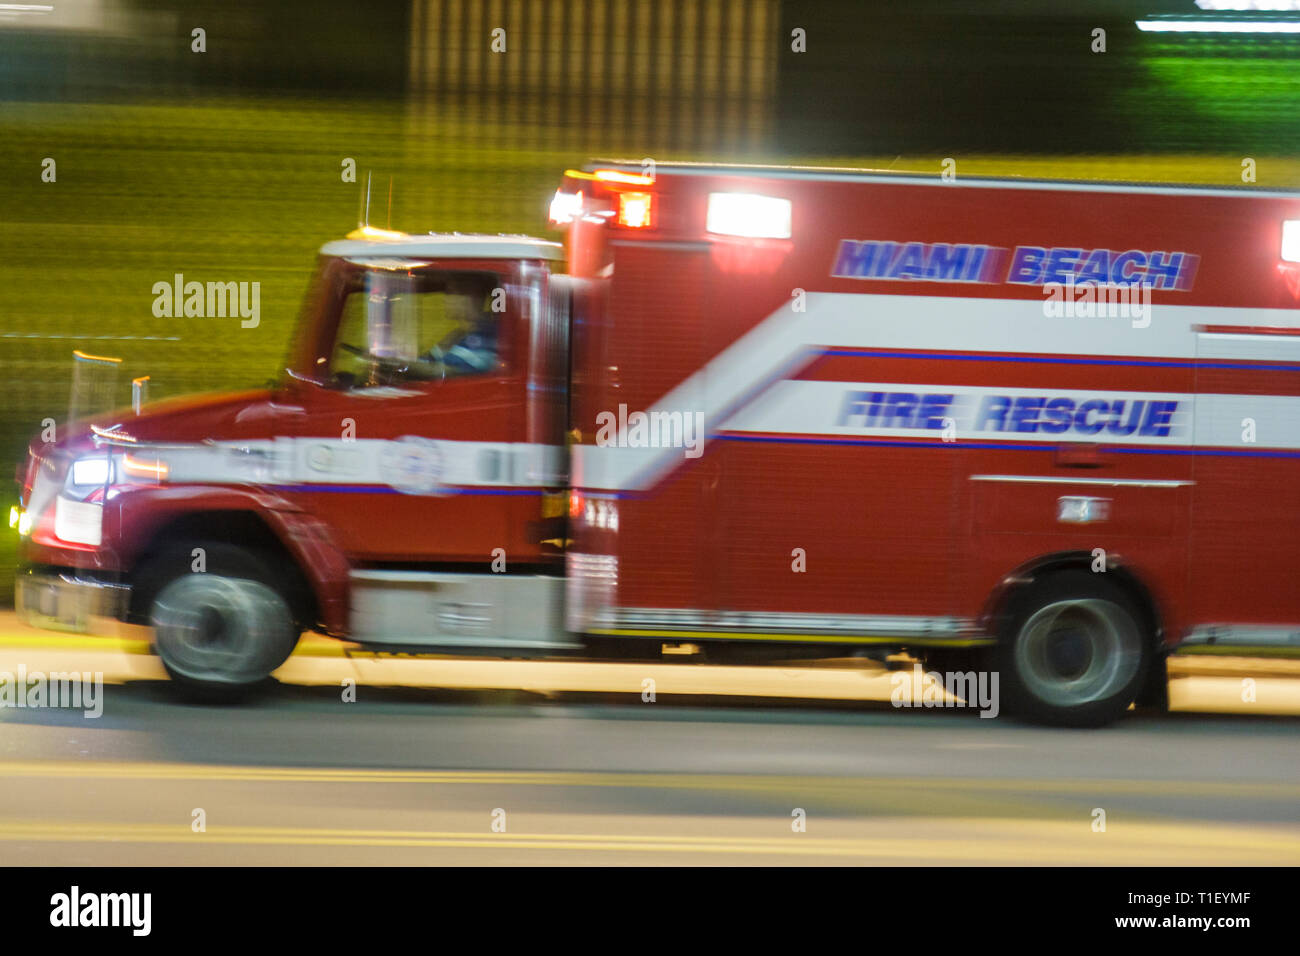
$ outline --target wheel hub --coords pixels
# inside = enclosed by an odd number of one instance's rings
[[[1111,697],[1126,687],[1136,674],[1141,662],[1141,635],[1124,609],[1110,601],[1091,598],[1072,598],[1048,604],[1031,615],[1021,628],[1015,644],[1015,658],[1018,675],[1030,692],[1043,701],[1056,707],[1076,707]]]
[[[171,672],[200,685],[248,685],[263,679],[284,660],[298,635],[286,603],[275,591],[260,582],[196,572],[175,580],[160,592],[151,611],[156,651]]]
[[[1063,680],[1077,679],[1087,672],[1093,658],[1093,647],[1088,635],[1083,629],[1075,626],[1058,627],[1048,636],[1045,651],[1046,659],[1049,666]]]

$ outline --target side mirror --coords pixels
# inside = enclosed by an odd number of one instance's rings
[[[134,413],[138,416],[141,412],[142,406],[148,402],[148,387],[151,376],[143,376],[132,380],[132,406]]]

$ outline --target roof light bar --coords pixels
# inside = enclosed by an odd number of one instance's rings
[[[564,174],[566,178],[595,181],[627,185],[648,186],[655,184],[655,177],[611,169],[601,169],[591,172],[572,169],[567,169]]]
[[[640,174],[634,174],[616,170],[603,169],[595,171],[594,176],[598,181],[631,185],[639,185],[646,186],[653,185],[655,181],[653,177]]]
[[[377,240],[390,240],[394,241],[410,238],[408,234],[398,231],[382,229],[368,225],[365,225],[348,233],[345,238],[352,240],[364,239]]]

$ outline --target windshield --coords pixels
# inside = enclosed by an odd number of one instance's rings
[[[499,330],[505,297],[497,292],[499,278],[491,273],[442,271],[426,269],[391,270],[375,268],[365,272],[357,286],[346,295],[329,366],[330,380],[335,387],[352,389],[394,385],[403,382],[423,382],[494,372],[500,367]]]

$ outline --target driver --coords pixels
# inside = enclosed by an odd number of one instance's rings
[[[453,344],[443,349],[440,359],[449,372],[474,373],[489,371],[497,364],[497,340],[498,322],[495,314],[483,307],[486,303],[472,293],[448,293],[446,297],[447,315],[464,329],[453,334]]]

